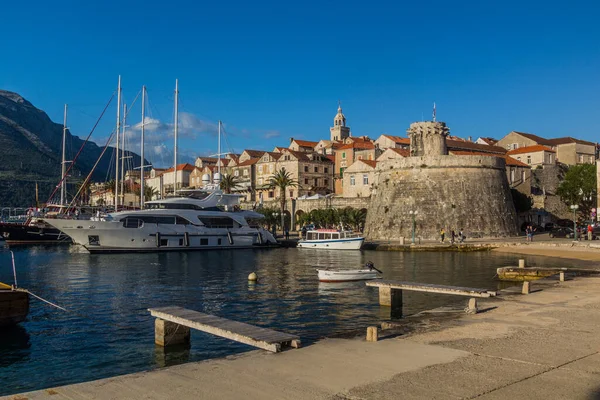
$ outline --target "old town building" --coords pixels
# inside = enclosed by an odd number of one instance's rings
[[[510,151],[525,147],[540,146],[548,147],[556,153],[554,161],[560,163],[568,165],[585,164],[594,164],[596,160],[596,146],[594,143],[568,137],[549,139],[543,138],[536,135],[522,132],[513,131],[498,141],[497,146],[501,146]]]
[[[343,197],[369,197],[371,194],[375,170],[377,161],[360,159],[355,162],[349,167],[345,171],[343,179],[344,182],[343,187]]]

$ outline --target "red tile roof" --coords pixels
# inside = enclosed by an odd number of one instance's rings
[[[256,158],[262,156],[265,152],[266,151],[258,150],[251,150],[247,149],[242,152],[247,154],[252,158]]]
[[[507,154],[509,155],[520,154],[537,152],[541,151],[545,151],[555,153],[555,151],[548,147],[540,145],[536,145],[532,146],[529,146],[523,147],[508,151]]]
[[[184,163],[186,164],[178,164],[177,167],[177,171],[182,171],[182,170],[186,171],[190,171],[190,172],[197,168],[197,167],[188,163]],[[172,167],[162,172],[164,173],[173,172],[173,167]]]
[[[459,156],[467,155],[468,156],[490,156],[504,158],[506,163],[506,165],[523,167],[530,168],[532,167],[527,164],[517,160],[507,155],[494,154],[490,153],[472,151],[452,150],[451,154]]]
[[[309,161],[311,160],[307,157],[307,153],[305,152],[297,151],[289,149],[285,149],[284,152],[288,152],[299,160],[305,161]]]
[[[404,157],[409,157],[410,155],[410,150],[408,149],[394,148],[390,148],[388,149]]]
[[[499,141],[497,140],[492,138],[486,137],[481,137],[480,139],[486,143],[488,145],[494,145]]]
[[[375,147],[374,143],[363,141],[361,142],[356,142],[343,145],[336,149],[336,150],[355,149],[363,150],[368,149],[374,149]]]
[[[395,136],[384,134],[383,135],[383,136],[399,144],[410,144],[410,139],[408,138],[406,138]]]
[[[558,145],[562,144],[575,143],[594,146],[596,145],[595,143],[578,139],[577,139],[570,137],[562,137],[564,138],[559,138],[551,139],[547,140],[553,145]]]
[[[197,159],[199,159],[203,161],[203,162],[210,163],[216,163],[218,159],[213,157],[197,157]]]
[[[534,141],[538,144],[544,145],[551,146],[552,144],[549,140],[538,136],[533,134],[525,133],[523,132],[513,131],[510,133],[515,133],[519,135]]]
[[[468,150],[485,152],[490,153],[502,154],[506,154],[507,150],[501,147],[497,146],[477,144],[477,143],[467,141],[447,140],[446,142],[448,150]]]
[[[238,164],[239,167],[244,166],[252,165],[257,163],[260,159],[261,158],[252,158]]]
[[[377,163],[377,161],[375,160],[367,160],[361,159],[357,161],[359,161],[364,163],[368,165],[373,168],[375,168]]]
[[[317,142],[309,141],[294,139],[291,141],[294,142],[300,146],[301,147],[311,147],[311,148],[317,145],[319,143]]]

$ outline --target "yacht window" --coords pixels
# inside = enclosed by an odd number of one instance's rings
[[[160,245],[161,247],[165,247],[168,246],[168,239],[161,239],[160,241]]]
[[[202,223],[202,224],[208,228],[234,228],[234,222],[231,218],[227,217],[216,217],[198,216],[198,218]]]
[[[183,244],[184,240],[183,239],[179,239],[179,246],[183,246],[184,242]]]
[[[138,228],[142,227],[144,222],[141,219],[137,218],[125,218],[124,222],[123,223],[123,227],[128,228]]]
[[[223,244],[222,243],[222,239],[220,238],[218,238],[217,243],[219,245]]]
[[[208,245],[208,238],[201,238],[200,241],[200,245]]]
[[[178,216],[176,216],[176,224],[181,225],[186,225],[190,224],[190,221],[182,217]]]

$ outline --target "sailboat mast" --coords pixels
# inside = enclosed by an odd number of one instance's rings
[[[121,180],[120,193],[122,199],[121,201],[121,205],[124,205],[124,178],[125,174],[124,167],[125,162],[124,161],[125,136],[126,124],[127,110],[127,106],[125,103],[123,106],[123,122],[122,126],[121,145],[121,158],[120,156],[121,164]]]
[[[145,181],[144,176],[144,165],[145,161],[144,146],[145,122],[145,96],[146,88],[144,85],[142,88],[142,115],[141,138],[141,158],[140,165],[141,163],[140,174],[141,172],[140,181],[140,208],[143,209],[144,207],[144,185]]]
[[[218,156],[217,154],[218,162],[218,170],[219,182],[220,184],[221,176],[221,122],[219,119],[218,124]]]
[[[120,115],[121,109],[121,77],[119,74],[118,83],[118,91],[117,95],[118,99],[117,106],[117,111],[116,134],[116,140],[115,163],[115,182],[114,199],[115,211],[118,211],[118,200],[119,178],[119,138],[121,126],[121,119]]]
[[[66,150],[66,142],[67,120],[67,112],[68,106],[66,103],[64,106],[64,118],[63,129],[62,148],[62,152],[61,175],[61,188],[60,201],[60,205],[64,205],[66,200],[65,197],[66,180],[65,176],[66,172],[66,161],[65,156]]]
[[[178,79],[176,79],[175,92],[175,97],[174,126],[174,142],[175,140],[174,147],[174,195],[177,191],[177,172],[178,150]]]

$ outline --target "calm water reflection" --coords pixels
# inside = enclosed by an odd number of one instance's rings
[[[324,284],[318,282],[314,266],[357,267],[370,260],[384,272],[384,278],[465,286],[494,288],[497,284],[493,279],[497,267],[517,264],[518,256],[487,253],[440,253],[352,252],[301,249],[217,251],[161,254],[93,255],[78,251],[77,247],[15,248],[19,285],[68,309],[66,313],[33,300],[28,321],[13,329],[0,329],[0,395],[96,379],[190,361],[197,361],[249,350],[249,347],[193,331],[191,349],[177,349],[167,354],[154,348],[153,321],[146,308],[175,305],[298,334],[305,344],[325,336],[352,331],[380,321],[377,291],[360,283]],[[406,292],[404,301],[406,314],[465,300],[446,296]],[[12,282],[9,253],[0,251],[0,281]],[[257,272],[260,281],[255,285],[248,285],[247,276],[252,270]],[[545,266],[562,265],[560,260],[545,260]],[[532,266],[541,259],[529,256],[527,263]]]

